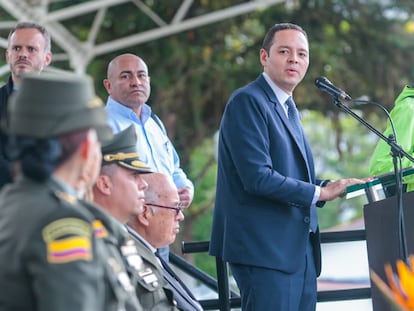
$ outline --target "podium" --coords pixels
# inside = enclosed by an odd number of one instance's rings
[[[395,264],[398,259],[404,259],[400,248],[399,219],[399,214],[397,197],[393,196],[385,199],[369,203],[364,206],[364,215],[369,267],[376,273],[387,283],[383,266],[387,263],[391,263],[395,272]],[[407,255],[414,254],[414,192],[408,192],[403,194],[403,208],[405,223],[405,235],[407,243]],[[371,281],[371,291],[373,307],[373,311],[391,311],[393,310],[390,304],[376,286]]]
[[[352,198],[358,196],[365,195],[369,203],[381,200],[386,198],[387,196],[384,190],[386,187],[395,186],[395,175],[392,171],[391,172],[376,176],[373,180],[363,184],[357,184],[350,186],[346,189],[346,193],[345,198],[347,199]],[[407,177],[412,177],[414,174],[414,167],[407,167],[402,170],[403,179]]]

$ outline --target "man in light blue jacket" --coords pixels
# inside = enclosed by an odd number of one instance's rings
[[[123,54],[116,57],[109,63],[107,71],[107,77],[104,81],[104,85],[109,95],[106,106],[106,110],[108,113],[109,123],[115,133],[125,129],[133,123],[138,135],[137,144],[138,152],[146,164],[158,172],[171,176],[178,190],[181,204],[185,209],[191,204],[194,192],[194,186],[180,166],[179,156],[169,138],[163,124],[160,120],[152,111],[150,106],[146,103],[150,95],[150,77],[148,73],[148,68],[144,61],[138,56],[131,54]],[[168,261],[168,248],[162,250],[162,255],[164,259]]]

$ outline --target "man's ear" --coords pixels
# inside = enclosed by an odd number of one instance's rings
[[[87,160],[91,153],[94,146],[93,136],[95,136],[95,140],[96,138],[96,134],[94,131],[90,130],[88,130],[88,132],[85,138],[81,143],[79,147],[80,153],[81,156],[83,160]]]
[[[144,204],[143,208],[143,212],[135,216],[140,224],[147,227],[150,225],[153,214],[154,216],[152,209],[148,206]]]
[[[267,62],[268,58],[268,56],[269,56],[267,51],[263,48],[261,48],[260,51],[260,59],[262,66],[265,66]]]
[[[82,160],[86,161],[88,158],[88,156],[91,151],[90,152],[91,147],[91,143],[89,139],[87,138],[85,138],[81,143],[79,147],[79,150]]]
[[[51,63],[52,59],[52,53],[50,52],[48,52],[45,57],[45,64],[43,65],[47,66]]]
[[[111,95],[111,84],[109,80],[110,79],[104,79],[103,82],[103,84],[108,94]]]
[[[97,179],[95,183],[95,187],[98,191],[107,196],[111,196],[112,184],[110,177],[109,176],[100,174]]]

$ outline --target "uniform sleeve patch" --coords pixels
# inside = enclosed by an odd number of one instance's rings
[[[54,241],[47,243],[48,261],[52,263],[65,263],[73,261],[82,260],[89,261],[92,259],[91,244],[91,240],[84,237],[71,237],[65,239]]]
[[[104,238],[108,236],[108,233],[106,229],[100,220],[95,220],[93,223],[93,227],[95,235],[98,238]]]
[[[92,231],[91,224],[85,221],[78,218],[64,218],[55,221],[47,225],[42,231],[43,237],[46,242],[51,241],[58,239],[67,235],[74,235],[78,236],[91,237]]]
[[[90,223],[77,218],[64,218],[55,221],[49,224],[42,230],[43,238],[46,244],[47,254],[47,260],[51,263],[66,263],[79,260],[89,261],[93,258],[91,249],[92,227]]]

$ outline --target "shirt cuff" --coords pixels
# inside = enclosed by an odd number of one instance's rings
[[[315,186],[315,190],[312,202],[312,204],[317,204],[315,203],[319,201],[319,200],[321,188],[320,186]]]

